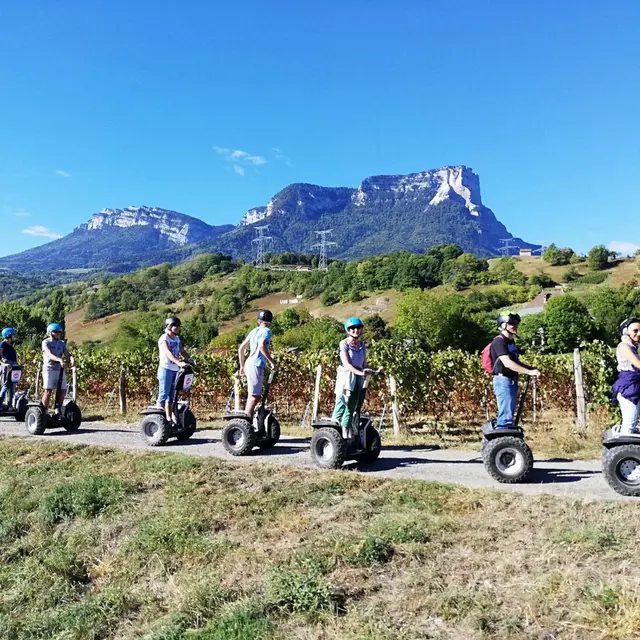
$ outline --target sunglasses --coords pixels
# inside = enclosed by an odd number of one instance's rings
[[[354,330],[358,331],[362,331],[363,329],[363,327],[359,326],[349,327],[348,331],[354,331]]]

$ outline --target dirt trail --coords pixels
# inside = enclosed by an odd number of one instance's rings
[[[561,459],[537,459],[529,483],[512,487],[494,482],[485,471],[478,450],[441,450],[425,447],[385,447],[383,441],[383,450],[377,462],[369,467],[361,467],[361,472],[379,476],[447,482],[478,488],[488,488],[532,494],[548,494],[592,500],[624,499],[609,488],[600,474],[600,460],[572,461]],[[178,444],[174,439],[166,446],[154,449],[144,445],[134,425],[87,422],[76,433],[68,433],[63,430],[52,430],[37,438],[50,441],[111,447],[158,452],[172,452],[198,456],[210,456],[250,464],[263,463],[314,468],[310,460],[309,440],[284,436],[275,448],[267,452],[256,450],[253,455],[243,458],[234,458],[225,451],[220,441],[220,431],[212,429],[199,430],[188,442]],[[25,426],[10,420],[0,419],[0,435],[26,437]]]

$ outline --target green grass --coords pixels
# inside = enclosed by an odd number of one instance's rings
[[[468,489],[435,483],[374,478],[354,472],[332,472],[229,463],[218,460],[63,445],[14,439],[0,439],[0,638],[11,640],[286,640],[294,638],[333,640],[415,640],[425,638],[523,639],[546,638],[633,638],[640,627],[640,565],[636,553],[640,540],[636,504],[623,502],[591,502]]]

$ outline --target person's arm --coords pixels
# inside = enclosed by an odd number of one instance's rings
[[[266,338],[260,342],[259,350],[262,354],[268,361],[271,368],[275,369],[276,365],[274,361],[271,356],[270,350]]]
[[[45,343],[43,346],[43,350],[46,354],[48,359],[54,361],[58,362],[62,365],[64,365],[65,361],[63,357],[59,357],[53,354],[49,348]]]
[[[184,367],[185,363],[174,356],[168,346],[166,339],[161,341],[160,345],[160,349],[162,353],[166,358],[180,367]]]
[[[65,355],[66,355],[68,359],[69,363],[70,366],[73,367],[75,363],[75,360],[68,350],[66,344],[65,345],[65,349],[63,353],[63,359]]]
[[[0,343],[0,361],[4,362],[5,360],[3,353],[3,348]]]
[[[189,355],[186,351],[183,344],[182,339],[179,344],[180,348],[180,351],[182,359],[186,361],[187,360],[189,359]]]
[[[538,369],[532,368],[521,364],[510,359],[508,355],[499,355],[499,360],[503,365],[506,368],[517,373],[535,376],[539,376],[540,372]]]
[[[238,355],[240,367],[240,375],[244,375],[245,355],[246,349],[249,343],[249,337],[248,335],[240,345],[238,349]]]
[[[621,350],[627,360],[636,368],[640,369],[640,359],[635,353],[633,349],[628,344],[622,343]]]

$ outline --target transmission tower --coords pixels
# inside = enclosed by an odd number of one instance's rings
[[[514,245],[512,237],[507,239],[501,239],[500,242],[504,244],[500,247],[500,252],[503,257],[509,256],[511,254],[511,250],[517,248],[515,244]]]
[[[264,226],[254,227],[254,228],[257,233],[256,237],[251,242],[257,246],[256,267],[258,268],[264,268],[264,259],[265,247],[268,241],[272,240],[272,236],[265,236],[264,231],[269,228],[269,225],[262,225]]]
[[[541,241],[539,244],[538,248],[534,249],[531,254],[535,254],[537,253],[541,255],[545,252],[548,247],[549,243],[548,241]]]
[[[318,231],[314,232],[321,237],[319,237],[319,242],[313,245],[312,248],[318,247],[320,250],[320,258],[318,266],[318,270],[323,271],[327,271],[328,267],[327,262],[327,247],[336,245],[337,243],[327,239],[332,232],[331,228],[326,230]]]

